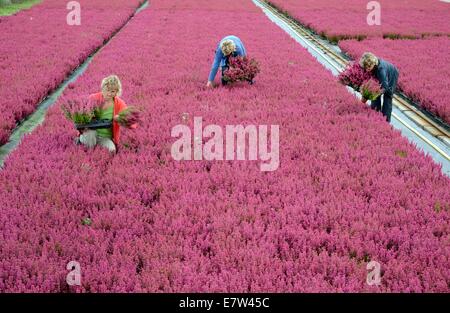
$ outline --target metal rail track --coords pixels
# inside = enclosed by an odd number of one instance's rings
[[[289,26],[289,28],[304,39],[304,42],[313,50],[324,57],[333,68],[339,72],[343,71],[351,60],[348,56],[338,51],[333,44],[325,40],[298,22],[287,16],[263,0],[253,0],[272,14]],[[431,113],[426,112],[419,108],[399,93],[396,93],[393,98],[393,105],[398,109],[412,122],[440,141],[446,146],[450,148],[450,127],[434,118]],[[392,116],[446,159],[448,161],[450,161],[450,157],[448,153],[439,147],[421,134],[404,119],[392,112]]]

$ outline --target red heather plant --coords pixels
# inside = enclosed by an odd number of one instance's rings
[[[231,83],[241,81],[247,81],[251,82],[256,76],[260,72],[260,68],[259,64],[255,59],[251,59],[247,57],[237,56],[239,57],[230,57],[229,62],[229,67],[224,73],[224,80]]]
[[[374,77],[370,72],[365,71],[358,63],[354,62],[350,62],[344,71],[339,74],[338,79],[342,84],[347,85],[351,87],[356,90],[359,90],[360,86],[366,81]]]
[[[376,80],[372,78],[363,83],[360,87],[360,92],[363,98],[368,100],[372,100],[372,101],[378,98],[382,93],[382,89],[380,83]]]
[[[121,111],[118,115],[119,115],[117,121],[121,126],[128,128],[132,128],[132,126],[136,124],[141,122],[141,120],[140,115],[141,117],[140,111],[136,108],[132,106],[128,106],[127,108]]]

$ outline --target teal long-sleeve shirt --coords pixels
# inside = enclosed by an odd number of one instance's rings
[[[220,42],[217,47],[217,48],[214,60],[209,76],[208,80],[213,81],[217,73],[219,66],[221,67],[225,66],[226,58],[226,57],[223,53],[221,47],[221,43],[226,40],[229,39],[233,40],[236,46],[236,50],[235,55],[238,56],[246,56],[246,51],[244,46],[240,39],[236,36],[230,35],[231,36],[224,37]]]

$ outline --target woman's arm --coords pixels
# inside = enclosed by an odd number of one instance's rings
[[[213,64],[209,75],[208,82],[213,82],[216,75],[221,61],[224,56],[220,48],[220,46],[218,46],[216,52]]]

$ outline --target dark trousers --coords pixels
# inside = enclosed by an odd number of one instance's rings
[[[385,116],[388,123],[391,119],[392,107],[392,95],[384,94],[384,98],[383,105],[382,107],[381,100],[381,96],[379,97],[375,100],[371,102],[371,108],[377,111],[377,112],[382,111],[383,116]]]
[[[384,95],[383,106],[381,103],[381,96],[379,97],[375,100],[371,102],[371,108],[377,111],[381,111],[384,117],[385,115],[387,122],[391,122],[392,105],[392,101],[393,95],[396,89],[397,82],[398,76],[393,79],[390,93],[385,93]]]
[[[224,73],[229,67],[230,66],[226,65],[222,67],[222,77],[221,79],[222,85],[226,85],[228,83],[225,79],[224,81]]]

